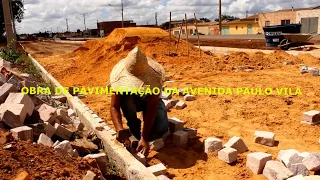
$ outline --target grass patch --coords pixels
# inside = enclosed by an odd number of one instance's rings
[[[21,61],[19,59],[23,53],[21,51],[13,50],[12,48],[8,47],[8,49],[6,49],[3,47],[1,47],[0,50],[1,54],[0,55],[1,58],[9,62],[14,65],[21,63]]]
[[[114,162],[110,161],[109,161],[107,165],[107,169],[106,174],[108,176],[118,176],[123,177],[123,176],[119,171],[116,166]]]

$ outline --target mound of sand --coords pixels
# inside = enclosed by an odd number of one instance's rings
[[[114,65],[123,58],[136,46],[140,47],[147,56],[156,60],[163,65],[168,63],[181,65],[186,64],[193,64],[199,57],[199,50],[189,43],[189,56],[187,56],[187,42],[182,40],[180,41],[177,55],[176,57],[168,56],[169,44],[169,33],[159,28],[143,28],[139,27],[135,28],[115,29],[110,35],[103,39],[99,40],[89,40],[73,52],[65,55],[46,58],[42,61],[45,66],[48,65],[47,69],[51,71],[55,77],[61,81],[65,86],[74,85],[89,86],[96,85],[103,86],[107,84],[109,79],[109,75]],[[175,52],[178,39],[176,37],[172,36],[170,45],[171,53]],[[202,59],[211,59],[212,57],[202,52]],[[55,62],[53,67],[51,61]],[[66,72],[69,76],[64,76]],[[59,61],[58,59],[63,59],[63,61]]]

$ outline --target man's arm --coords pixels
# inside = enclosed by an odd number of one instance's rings
[[[111,104],[110,111],[112,120],[116,130],[118,133],[121,130],[123,130],[122,119],[120,108],[120,95],[114,95],[116,94],[112,95],[111,100]]]
[[[145,116],[143,117],[144,123],[142,131],[142,138],[146,141],[148,142],[149,140],[150,132],[155,120],[156,114],[157,116],[158,109],[159,95],[153,95],[149,97],[148,96],[148,100],[146,112]]]

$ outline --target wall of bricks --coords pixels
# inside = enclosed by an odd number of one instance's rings
[[[297,23],[301,22],[301,18],[305,18],[318,17],[318,33],[320,33],[320,9],[315,9],[317,10],[309,10],[297,11],[296,20]]]

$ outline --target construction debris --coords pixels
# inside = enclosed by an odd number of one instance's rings
[[[23,104],[1,104],[0,107],[0,120],[5,124],[11,127],[12,128],[23,126],[25,118],[26,118],[27,114],[27,110],[25,105]]]
[[[269,180],[286,179],[293,176],[293,173],[282,164],[281,162],[277,161],[270,160],[269,162],[268,160],[263,171],[263,175],[269,179]]]
[[[188,138],[191,139],[197,138],[197,129],[193,128],[184,128],[183,130],[187,132],[188,134]]]
[[[177,131],[185,129],[184,128],[184,122],[179,119],[175,117],[170,118],[168,119],[170,132],[173,133]]]
[[[75,139],[74,141],[70,142],[73,149],[76,149],[78,151],[79,155],[84,156],[88,154],[97,152],[98,150],[98,146],[92,142],[88,141],[90,140],[84,139]]]
[[[146,168],[148,169],[148,170],[152,172],[155,176],[165,175],[166,171],[166,167],[161,163],[159,164],[154,165]]]
[[[17,140],[19,140],[19,139],[27,141],[28,140],[33,141],[33,132],[32,128],[31,128],[27,126],[20,126],[22,127],[18,127],[10,130],[12,132],[12,136]]]
[[[182,130],[178,130],[180,131],[175,131],[177,132],[173,133],[173,144],[177,146],[179,146],[187,144],[188,140],[188,133]]]
[[[218,151],[222,149],[222,140],[219,139],[214,137],[211,137],[207,138],[204,142],[204,152],[206,153],[210,153],[216,151]]]
[[[28,95],[20,93],[10,93],[5,102],[5,104],[21,104],[25,105],[26,110],[28,115],[31,116],[33,113],[35,107],[33,102],[31,98]]]
[[[197,98],[193,95],[188,95],[190,94],[184,96],[184,98],[185,101],[195,101],[196,99]]]
[[[253,173],[257,174],[261,174],[264,168],[267,161],[272,160],[272,155],[270,154],[265,153],[261,152],[256,152],[254,153],[248,154],[247,157],[246,167],[248,167]]]
[[[320,153],[312,153],[306,157],[302,160],[303,164],[307,167],[308,170],[312,171],[316,171],[320,170]]]
[[[74,152],[73,153],[73,149],[69,141],[65,140],[63,141],[54,147],[54,149],[58,152],[62,154],[67,155],[73,156]]]
[[[168,100],[172,98],[172,95],[165,92],[162,92],[160,98],[164,100]]]
[[[87,173],[84,177],[83,180],[95,180],[96,178],[96,174],[95,173],[91,171],[87,171]]]
[[[164,147],[164,142],[162,138],[158,138],[160,139],[157,139],[153,141],[149,142],[150,149],[156,151],[157,151]]]
[[[302,119],[302,123],[305,123],[313,125],[320,123],[320,111],[312,110],[311,111],[305,112],[303,114]]]
[[[54,127],[56,129],[55,134],[56,135],[60,137],[61,138],[66,139],[64,140],[69,140],[73,133],[73,132],[68,129],[57,123],[56,123]]]
[[[255,143],[256,143],[272,147],[274,146],[274,142],[275,134],[272,132],[260,131],[256,131],[254,135],[255,139]]]
[[[45,131],[47,136],[51,138],[55,133],[56,132],[56,128],[52,126],[49,122],[45,122],[44,125],[45,123]]]
[[[0,104],[4,103],[6,99],[12,91],[13,92],[18,92],[17,88],[12,84],[6,83],[4,83],[0,88]]]
[[[289,162],[291,157],[295,154],[299,154],[299,151],[292,149],[288,149],[290,150],[281,150],[279,151],[277,159],[285,164],[287,168],[289,166]]]
[[[90,158],[95,160],[98,166],[102,173],[102,174],[106,174],[108,172],[106,172],[107,170],[108,158],[106,154],[104,153],[99,153],[97,154],[90,154],[85,156],[84,159],[89,158]]]
[[[39,112],[40,118],[42,120],[45,122],[47,122],[51,124],[52,125],[53,125],[57,117],[57,109],[50,106],[46,104],[42,104],[37,111]]]
[[[41,133],[37,142],[39,144],[46,145],[44,146],[52,147],[53,146],[53,142],[52,142],[51,138],[50,138],[44,134],[42,132],[42,135]]]
[[[177,110],[181,110],[185,108],[187,106],[185,102],[181,101],[179,101],[175,106],[175,107]]]
[[[6,129],[10,130],[9,135],[5,140],[11,143],[3,146],[2,150],[9,151],[17,151],[16,158],[23,160],[20,156],[21,150],[28,145],[31,148],[33,148],[32,153],[42,153],[40,154],[30,154],[26,148],[22,157],[27,156],[31,162],[38,164],[36,158],[41,159],[42,155],[46,154],[50,156],[56,156],[43,148],[53,148],[56,152],[73,157],[79,157],[78,149],[86,151],[86,154],[97,151],[103,147],[98,146],[90,141],[99,142],[93,139],[85,139],[89,137],[84,130],[84,125],[79,120],[75,112],[67,107],[65,96],[53,96],[42,94],[29,95],[19,92],[22,86],[37,86],[37,83],[32,80],[33,77],[27,74],[16,75],[12,75],[2,68],[0,75],[0,124],[1,133],[3,133],[2,129]],[[38,179],[40,176],[44,178],[58,177],[54,175],[50,175],[46,171],[51,171],[51,167],[47,167],[50,169],[44,171],[41,168],[41,174],[29,174],[17,173],[15,179]],[[108,163],[108,159],[102,163],[105,167],[101,166],[101,171],[106,175],[111,173],[106,171],[111,168],[106,166]],[[86,169],[90,168],[98,172],[100,171],[86,162],[80,166]],[[52,157],[52,161],[65,163],[69,167],[71,161],[62,162],[60,158]],[[71,169],[66,172],[58,171],[55,173],[76,173]],[[98,178],[103,179],[98,173]],[[61,105],[55,109],[55,105]],[[39,151],[35,151],[35,148],[39,148]],[[12,173],[15,173],[15,169],[12,169]],[[24,162],[19,163],[20,167]],[[77,179],[76,176],[69,176]],[[38,165],[33,168],[39,168]],[[60,175],[64,177],[69,175]],[[52,140],[56,140],[54,144]],[[76,127],[75,130],[71,127]],[[10,163],[6,162],[11,167]],[[58,140],[65,140],[61,142]],[[33,145],[38,147],[31,147]],[[80,173],[79,169],[76,170]],[[2,73],[8,73],[5,75]],[[30,145],[27,143],[33,143]],[[76,165],[75,163],[72,168]],[[47,163],[47,161],[42,162]]]
[[[229,147],[233,148],[237,150],[239,154],[246,152],[248,149],[244,142],[240,137],[235,136],[231,138],[224,146],[225,147]]]
[[[223,161],[230,164],[231,163],[235,162],[236,160],[237,162],[238,153],[239,152],[235,149],[228,147],[227,147],[223,149],[218,152],[218,158]]]

